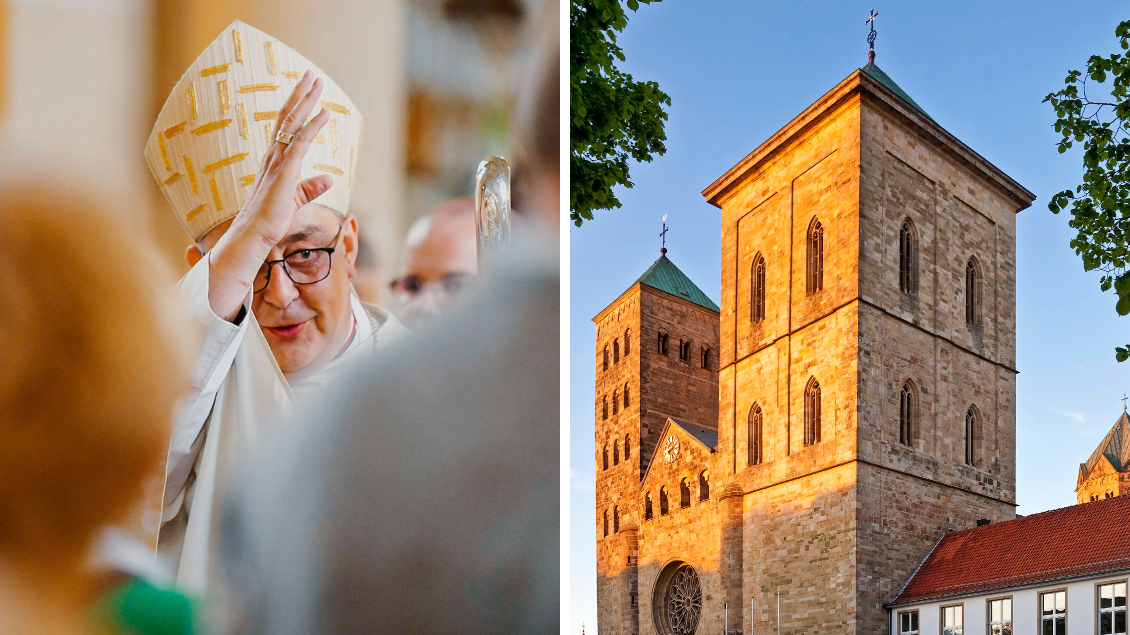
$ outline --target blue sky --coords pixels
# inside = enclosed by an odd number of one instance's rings
[[[1052,111],[1041,99],[1061,87],[1068,68],[1082,68],[1088,56],[1120,51],[1112,32],[1120,19],[1130,19],[1130,5],[1124,2],[1022,3],[984,2],[910,3],[811,2],[769,3],[732,0],[666,0],[633,13],[621,42],[628,61],[620,67],[638,79],[656,80],[671,97],[666,155],[631,168],[635,187],[617,192],[624,206],[571,231],[571,327],[570,594],[570,633],[596,633],[593,401],[595,329],[590,319],[622,292],[658,257],[660,218],[668,214],[668,256],[717,303],[720,293],[720,213],[701,198],[703,189],[838,82],[866,62],[866,18],[871,8],[879,10],[876,62],[942,126],[1037,195],[1035,204],[1018,215],[1017,320],[1017,496],[1021,515],[1073,504],[1077,469],[1120,414],[1124,392],[1130,393],[1130,363],[1116,364],[1112,348],[1130,341],[1130,318],[1117,318],[1112,294],[1100,292],[1096,273],[1086,273],[1068,244],[1074,234],[1065,215],[1053,216],[1045,207],[1052,193],[1076,185],[1082,172],[1079,152],[1056,153]]]

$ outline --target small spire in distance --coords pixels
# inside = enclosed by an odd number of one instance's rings
[[[667,251],[665,247],[665,237],[668,229],[665,223],[667,216],[666,214],[662,217],[663,225],[663,229],[660,235],[662,240],[661,251],[661,255],[665,255]]]
[[[873,9],[872,8],[869,19],[864,22],[870,25],[870,30],[867,39],[869,45],[868,58],[868,63],[873,64],[875,59],[874,42],[877,36],[877,33],[874,27],[874,20],[880,14]]]

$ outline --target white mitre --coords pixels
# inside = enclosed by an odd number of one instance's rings
[[[151,170],[183,227],[197,241],[208,231],[236,215],[251,194],[253,180],[269,147],[274,142],[277,113],[307,69],[323,80],[321,107],[332,112],[329,120],[312,144],[303,162],[301,179],[329,173],[335,179],[332,187],[314,202],[342,217],[346,217],[362,130],[362,116],[340,87],[297,51],[259,30],[236,20],[207,47],[180,79],[163,106],[147,142],[145,154]]]

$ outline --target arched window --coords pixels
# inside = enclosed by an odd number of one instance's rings
[[[808,294],[813,294],[823,289],[823,260],[824,230],[819,220],[815,218],[810,222],[806,243],[807,247],[806,290]]]
[[[619,390],[614,390],[612,397],[612,412],[615,416],[619,411]]]
[[[680,481],[680,507],[683,508],[689,507],[691,503],[691,495],[688,483],[686,478],[682,478]]]
[[[966,268],[966,319],[969,326],[976,327],[981,325],[981,309],[982,273],[978,260],[973,256],[967,263]]]
[[[614,441],[613,450],[613,465],[618,465],[620,461],[619,460],[619,440]]]
[[[613,362],[614,364],[619,362],[620,354],[620,346],[619,341],[617,338],[613,343]]]
[[[668,336],[666,332],[660,331],[658,334],[658,347],[657,351],[659,355],[668,356]]]
[[[624,442],[624,458],[626,462],[630,458],[630,435],[626,435]]]
[[[965,464],[972,466],[976,465],[976,439],[978,431],[979,419],[977,412],[972,406],[967,411],[965,417],[965,441],[964,446],[965,460]]]
[[[651,493],[647,492],[645,496],[645,506],[644,517],[645,521],[651,520],[653,516],[653,505]]]
[[[763,461],[763,449],[762,432],[763,414],[759,405],[755,403],[750,409],[748,417],[748,453],[747,464],[752,466],[759,464]]]
[[[917,424],[917,397],[916,390],[911,381],[907,380],[903,385],[900,394],[899,437],[899,442],[904,445],[913,446],[912,436]]]
[[[751,278],[751,321],[756,324],[761,322],[765,317],[765,302],[766,266],[764,258],[759,252],[754,258],[752,267]]]
[[[804,435],[804,445],[811,445],[820,442],[821,438],[821,387],[814,377],[809,380],[805,390],[805,407],[804,416],[805,420]]]
[[[613,512],[613,532],[618,534],[619,528],[619,519],[618,506],[615,506]]]
[[[912,221],[908,218],[903,221],[900,228],[899,239],[899,282],[901,291],[908,294],[916,294],[918,290],[918,246],[916,230]]]
[[[709,347],[703,346],[700,353],[701,361],[701,367],[704,369],[710,369],[710,352],[711,352]]]
[[[603,451],[603,469],[606,470],[609,468],[609,463],[608,450],[607,446],[604,446]]]
[[[608,416],[608,400],[606,395],[602,397],[602,420],[607,420]]]
[[[690,340],[684,340],[680,339],[679,357],[680,361],[689,362],[690,358],[691,342]]]
[[[699,500],[704,501],[708,500],[710,496],[709,485],[709,475],[706,469],[699,474]]]
[[[607,344],[603,350],[603,370],[608,370],[609,366],[609,350]]]
[[[630,385],[626,384],[624,388],[623,406],[626,408],[630,406],[631,402],[630,401]]]
[[[667,489],[664,485],[660,490],[659,496],[660,510],[660,515],[667,515],[669,510]]]
[[[606,538],[609,534],[609,524],[608,511],[605,509],[603,517],[603,534]]]
[[[629,355],[631,351],[631,329],[626,329],[624,336],[624,348],[623,353],[625,357]]]

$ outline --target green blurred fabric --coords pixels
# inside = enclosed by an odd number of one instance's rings
[[[99,598],[91,607],[88,615],[97,631],[122,635],[192,635],[198,631],[195,604],[189,597],[175,591],[158,587],[139,579],[131,579]]]

